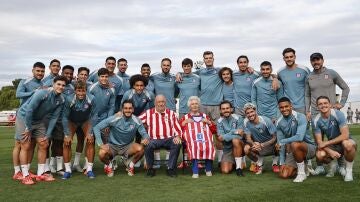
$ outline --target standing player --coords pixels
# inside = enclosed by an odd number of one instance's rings
[[[358,123],[358,121],[360,118],[360,112],[357,108],[355,112],[356,123]]]
[[[140,74],[141,72],[141,75],[148,79],[148,83],[146,87],[147,90],[153,92],[154,92],[154,85],[152,81],[150,80],[149,79],[151,73],[151,69],[149,65],[150,64],[145,63],[143,65],[142,63]]]
[[[87,168],[86,173],[89,178],[94,178],[95,176],[92,170],[95,149],[94,146],[94,141],[92,133],[92,127],[97,121],[97,113],[95,101],[94,96],[87,94],[87,90],[86,83],[79,81],[75,85],[75,94],[67,97],[64,107],[62,118],[62,122],[65,136],[64,139],[63,153],[65,169],[65,172],[62,178],[67,179],[71,177],[71,167],[70,163],[71,157],[71,146],[73,137],[75,132],[80,128],[82,134],[76,134],[81,135],[85,134],[87,142],[86,150],[87,164]]]
[[[264,60],[260,66],[261,76],[254,81],[251,92],[251,102],[256,105],[257,109],[257,113],[261,116],[265,116],[271,119],[273,123],[275,123],[279,114],[279,110],[277,106],[277,102],[283,95],[283,89],[280,81],[278,90],[275,90],[272,89],[273,78],[271,76],[272,70],[272,66],[270,62]]]
[[[279,69],[277,74],[279,79],[283,85],[284,96],[288,97],[292,104],[294,110],[303,114],[305,114],[305,82],[306,78],[310,72],[308,68],[304,66],[296,64],[295,60],[296,60],[295,50],[291,48],[285,48],[282,53],[286,66]]]
[[[221,160],[221,172],[225,174],[229,173],[233,170],[234,162],[236,167],[236,174],[239,176],[243,176],[242,166],[244,153],[243,152],[244,145],[243,121],[242,117],[233,113],[233,107],[230,101],[225,100],[220,103],[220,110],[222,117],[218,119],[217,126],[217,131],[218,129],[217,136],[218,140],[222,142],[224,146],[224,153]]]
[[[314,118],[313,123],[314,128],[315,132],[315,140],[318,146],[316,154],[318,161],[325,163],[330,163],[330,170],[326,177],[333,177],[337,167],[337,161],[340,157],[344,156],[345,160],[345,169],[340,167],[340,172],[344,177],[344,181],[353,181],[353,177],[352,172],[354,159],[356,154],[357,146],[354,140],[350,136],[349,131],[344,114],[340,111],[336,109],[332,109],[331,101],[328,97],[324,96],[319,96],[316,102],[320,113]],[[327,141],[322,139],[324,134],[327,138]]]
[[[353,122],[353,115],[354,113],[351,109],[351,107],[348,107],[347,114],[347,122],[350,124],[354,123]]]
[[[44,85],[45,86],[49,87],[52,86],[53,80],[56,76],[58,76],[61,69],[60,62],[59,60],[55,59],[53,59],[50,63],[49,68],[50,70],[50,74],[44,78],[43,79],[42,81]]]
[[[303,182],[307,176],[305,170],[306,170],[304,161],[312,159],[315,155],[316,146],[313,140],[311,139],[309,130],[308,130],[306,117],[304,114],[294,111],[290,99],[286,97],[279,98],[278,104],[282,115],[278,120],[276,124],[277,130],[277,143],[276,147],[280,149],[280,163],[281,167],[279,175],[283,178],[287,178],[292,177],[295,173],[297,168],[297,175],[293,182]]]
[[[57,76],[54,80],[53,88],[46,89],[38,91],[23,105],[19,109],[16,121],[16,139],[21,141],[20,162],[23,176],[22,183],[28,185],[34,184],[34,183],[29,174],[28,159],[28,153],[29,151],[31,138],[34,138],[38,145],[38,169],[36,179],[38,181],[51,181],[55,180],[52,176],[45,173],[45,162],[48,145],[48,140],[51,136],[51,133],[61,112],[64,102],[64,98],[62,94],[66,83],[66,78],[62,76]],[[44,122],[49,116],[50,118],[48,126],[46,127]]]
[[[255,174],[262,174],[263,160],[264,156],[272,155],[276,154],[275,150],[276,136],[276,128],[270,119],[264,116],[258,116],[256,110],[256,106],[251,103],[247,103],[244,107],[244,113],[246,114],[246,118],[244,121],[244,132],[246,135],[246,144],[244,148],[244,151],[247,156],[256,163],[255,171],[254,169]],[[273,161],[272,166],[277,164],[277,158],[276,161],[273,157]],[[273,167],[273,173],[279,170]]]
[[[234,106],[235,102],[235,93],[233,81],[233,72],[230,68],[226,67],[224,67],[218,72],[219,76],[223,82],[223,95],[224,95],[223,99],[231,102],[232,106]],[[221,108],[220,109],[221,111]]]
[[[133,114],[134,108],[131,100],[127,100],[122,103],[122,115],[117,114],[109,117],[98,124],[94,127],[94,132],[98,146],[100,146],[99,153],[99,158],[105,165],[104,169],[105,173],[108,177],[112,177],[114,173],[112,168],[111,161],[116,155],[121,155],[126,163],[127,171],[129,176],[133,176],[135,174],[134,169],[134,164],[141,159],[144,153],[144,149],[143,145],[148,145],[149,141],[149,137],[140,119]],[[101,130],[106,129],[104,128],[109,128],[110,134],[108,143],[103,143],[101,136]],[[140,144],[133,142],[136,135],[136,132],[139,132],[143,138]],[[129,159],[130,156],[133,159]]]
[[[124,58],[120,58],[117,62],[118,71],[117,75],[121,78],[122,78],[123,84],[122,82],[122,87],[118,94],[116,98],[115,107],[115,112],[119,111],[123,95],[124,95],[124,93],[130,89],[130,85],[129,81],[130,77],[127,73],[126,75],[126,71],[128,67],[127,60]]]

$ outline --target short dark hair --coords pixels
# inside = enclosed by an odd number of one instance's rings
[[[240,55],[237,59],[237,63],[239,63],[239,60],[242,58],[246,59],[247,62],[249,62],[249,60],[247,56],[245,55]]]
[[[104,68],[100,68],[97,73],[99,75],[97,76],[105,75],[109,75],[110,74],[108,69]]]
[[[203,56],[204,57],[206,55],[214,55],[212,51],[204,51]]]
[[[88,75],[90,72],[90,70],[86,67],[79,67],[78,70],[78,74],[82,71],[86,71]]]
[[[161,61],[161,63],[165,61],[169,61],[171,66],[172,62],[169,58],[163,58]]]
[[[223,78],[222,77],[223,72],[227,71],[231,72],[230,73],[231,80],[233,80],[232,74],[233,72],[231,68],[227,67],[223,67],[223,69],[222,67],[218,73],[219,76],[222,81],[224,82]]]
[[[316,100],[316,105],[320,99],[325,99],[329,101],[330,103],[330,101],[329,97],[325,96],[319,96]]]
[[[87,86],[85,82],[81,81],[77,81],[74,85],[74,86],[75,91],[77,89],[85,89],[86,91],[87,87]]]
[[[278,100],[278,104],[280,104],[282,102],[289,102],[291,105],[291,102],[289,98],[287,97],[282,97]]]
[[[39,67],[40,68],[45,69],[45,67],[44,63],[40,62],[35,62],[33,66],[33,68]]]
[[[262,66],[270,66],[272,69],[272,64],[268,61],[264,61],[260,64],[260,68]]]
[[[65,76],[59,75],[57,76],[53,79],[53,83],[56,83],[58,81],[64,81],[66,84],[68,80]]]
[[[223,100],[220,104],[219,107],[221,110],[221,106],[224,104],[229,104],[232,109],[233,107],[233,106],[231,102],[227,100]]]
[[[115,57],[111,56],[110,56],[106,58],[105,62],[109,61],[107,60],[112,60],[116,61]]]
[[[123,106],[127,103],[132,104],[133,108],[134,106],[133,101],[131,99],[127,99],[126,101],[125,99],[121,106],[123,108],[125,107]]]
[[[193,66],[193,61],[189,58],[185,58],[182,62],[182,66],[189,65],[190,64],[192,68]]]
[[[122,58],[118,59],[117,63],[122,62],[126,62],[127,64],[127,60],[125,58]]]
[[[142,64],[141,68],[145,67],[149,67],[150,69],[150,65],[147,63],[143,63],[145,64]]]
[[[289,47],[290,48],[285,48],[282,53],[283,56],[285,56],[285,54],[291,52],[295,55],[295,53],[296,53],[294,49]]]
[[[73,71],[74,71],[74,67],[70,65],[66,65],[62,67],[62,71],[66,70],[64,69],[69,69]]]
[[[148,79],[147,78],[140,74],[136,74],[132,76],[131,76],[129,80],[129,81],[131,88],[133,88],[136,82],[141,81],[144,83],[144,86],[147,86],[148,83]]]
[[[50,65],[51,67],[52,63],[55,63],[56,62],[60,64],[60,61],[58,59],[54,59],[50,61]]]

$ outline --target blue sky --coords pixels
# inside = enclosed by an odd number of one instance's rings
[[[164,56],[173,59],[172,72],[180,71],[182,58],[189,57],[195,61],[201,60],[203,51],[212,50],[215,54],[215,66],[228,66],[236,70],[236,58],[240,55],[247,55],[253,68],[258,69],[261,62],[265,60],[272,62],[275,71],[284,65],[281,53],[284,48],[293,47],[297,52],[297,63],[311,67],[309,57],[312,52],[323,52],[326,66],[335,70],[347,81],[351,89],[350,100],[360,100],[360,71],[357,67],[360,63],[360,2],[355,0],[303,1],[285,1],[281,0],[267,1],[216,1],[212,0],[204,1],[88,1],[26,1],[14,0],[1,2],[0,11],[0,85],[9,84],[13,78],[30,76],[32,64],[37,61],[41,61],[48,65],[51,59],[56,58],[62,60],[62,65],[70,64],[76,67],[86,66],[93,70],[103,66],[105,58],[111,55],[117,58],[123,57],[127,59],[129,66],[128,73],[133,74],[138,73],[140,65],[146,62],[151,65],[153,72],[160,71],[160,61]]]

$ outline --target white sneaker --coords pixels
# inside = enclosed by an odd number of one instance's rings
[[[116,160],[115,157],[112,161],[112,165],[114,165],[112,167],[114,171],[118,168],[118,165]]]
[[[348,171],[350,170],[347,170],[345,175],[344,180],[346,182],[353,181],[353,179],[352,170]]]
[[[199,178],[199,174],[194,174],[193,173],[192,178]]]
[[[345,177],[346,173],[345,167],[341,166],[340,166],[338,170],[338,171],[341,175],[341,176]]]
[[[296,178],[292,181],[297,183],[299,182],[303,182],[307,177],[306,174],[297,174]]]
[[[134,166],[134,167],[139,168],[141,165],[141,161],[139,160]]]
[[[72,168],[73,171],[76,171],[82,173],[83,171],[83,167],[82,169],[80,165],[73,165]]]
[[[334,177],[336,171],[338,166],[337,160],[332,160],[329,164],[329,169],[327,175],[326,173],[326,177]]]
[[[212,172],[210,171],[206,171],[206,176],[212,176]]]
[[[317,166],[313,173],[312,174],[312,175],[316,175],[325,174],[325,170],[323,166]]]

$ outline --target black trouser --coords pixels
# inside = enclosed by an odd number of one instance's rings
[[[150,140],[150,142],[145,148],[145,153],[146,161],[148,165],[148,167],[152,168],[154,160],[154,150],[161,149],[159,148],[164,148],[170,151],[169,159],[168,164],[168,168],[171,169],[175,169],[176,167],[178,157],[182,144],[175,144],[173,141],[173,137],[171,138],[155,140]]]

